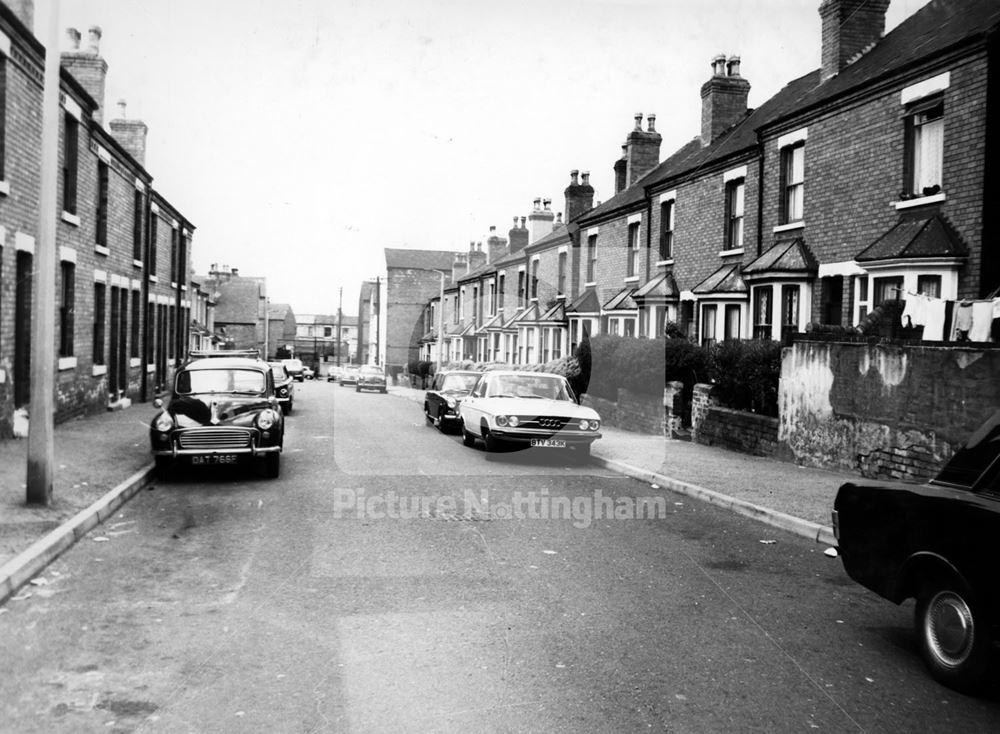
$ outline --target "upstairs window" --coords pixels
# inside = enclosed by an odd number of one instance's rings
[[[498,276],[498,284],[497,288],[498,296],[498,305],[501,310],[504,306],[505,292],[505,273],[500,273]]]
[[[566,252],[560,252],[558,256],[558,268],[557,291],[557,295],[565,295],[566,291],[566,278],[567,260],[568,256]]]
[[[59,357],[72,357],[74,353],[74,326],[75,304],[75,263],[68,261],[62,261],[60,266],[61,276],[61,300],[59,310]]]
[[[524,270],[518,270],[518,289],[517,296],[518,300],[517,302],[519,308],[524,307],[526,299],[526,274]]]
[[[6,181],[6,146],[7,128],[6,121],[7,93],[8,86],[7,81],[7,57],[0,53],[0,181]]]
[[[531,299],[537,300],[538,296],[538,275],[540,262],[537,259],[532,262],[531,269]]]
[[[640,235],[639,231],[640,227],[640,222],[635,222],[628,225],[628,243],[627,276],[630,277],[638,275],[640,266]]]
[[[942,96],[937,95],[913,104],[907,108],[906,127],[906,172],[905,193],[913,197],[932,195],[940,192],[943,187],[942,177],[944,134],[944,108]]]
[[[108,243],[107,235],[108,221],[109,189],[109,165],[103,161],[99,161],[98,166],[98,190],[96,220],[96,245],[107,248]]]
[[[149,275],[155,276],[157,272],[157,257],[158,215],[154,212],[150,215],[149,228],[149,254],[148,271]]]
[[[65,113],[64,119],[63,164],[62,168],[63,200],[63,211],[75,215],[77,211],[78,146],[79,128],[79,121],[71,113]]]
[[[597,255],[597,234],[588,236],[587,242],[586,282],[590,283],[595,282],[595,275]]]
[[[97,281],[94,285],[94,314],[93,337],[93,365],[105,365],[105,327],[106,305],[106,284]]]
[[[138,261],[143,261],[143,240],[142,236],[143,230],[143,207],[144,199],[142,191],[136,189],[134,193],[133,228],[133,260]]]
[[[743,245],[744,192],[745,188],[745,179],[735,179],[726,183],[726,250],[742,249]]]
[[[674,200],[669,200],[661,203],[660,208],[660,226],[659,249],[659,260],[670,260],[673,256],[674,220]]]
[[[781,215],[781,224],[787,224],[801,221],[803,217],[804,191],[804,142],[782,149],[781,156],[782,202]]]
[[[176,227],[171,229],[170,254],[170,281],[173,283],[180,283],[179,276],[179,233]]]

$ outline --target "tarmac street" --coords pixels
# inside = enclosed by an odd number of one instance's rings
[[[911,637],[910,610],[885,603],[847,579],[837,560],[825,557],[823,544],[601,466],[580,466],[557,453],[520,452],[491,456],[425,424],[420,404],[397,394],[362,394],[328,383],[306,383],[298,392],[279,479],[265,479],[253,472],[193,469],[147,485],[0,607],[0,652],[10,672],[0,679],[0,718],[15,732],[168,731],[715,731],[730,730],[921,731],[996,730],[1000,724],[996,700],[965,698],[939,687],[924,672]]]

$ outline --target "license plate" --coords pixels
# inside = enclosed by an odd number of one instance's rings
[[[533,447],[541,447],[562,448],[566,448],[566,443],[564,440],[550,439],[531,439],[530,445]]]
[[[235,454],[213,454],[211,455],[198,455],[190,457],[192,465],[212,465],[235,464],[238,462],[238,456]]]

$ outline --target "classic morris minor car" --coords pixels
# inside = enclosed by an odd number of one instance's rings
[[[271,369],[266,362],[250,358],[217,356],[209,358],[197,358],[184,364],[175,375],[167,405],[157,398],[153,407],[162,408],[151,421],[150,439],[157,472],[163,477],[175,463],[198,466],[213,465],[231,465],[258,460],[262,462],[265,475],[271,478],[279,477],[284,431],[283,415],[276,397]]]
[[[387,393],[387,382],[382,368],[372,365],[366,365],[361,367],[357,374],[356,392],[360,392],[364,390],[376,390],[382,393]]]
[[[288,373],[282,362],[269,362],[271,368],[274,384],[275,394],[284,413],[288,415],[292,413],[294,404],[294,383],[292,377]]]
[[[471,447],[479,440],[483,441],[486,451],[491,452],[512,448],[575,449],[577,458],[589,457],[591,444],[600,437],[600,417],[593,409],[578,404],[572,389],[564,377],[551,373],[496,370],[483,373],[467,397],[462,400],[459,408],[464,444]]]
[[[957,690],[975,690],[986,680],[1000,627],[1000,584],[997,580],[996,540],[1000,535],[1000,411],[995,412],[959,449],[936,478],[925,484],[894,482],[849,482],[840,487],[833,511],[833,526],[844,568],[852,579],[897,605],[911,597],[916,599],[914,622],[920,653],[934,679]]]
[[[450,370],[437,373],[430,388],[426,391],[423,406],[425,417],[428,424],[436,425],[441,432],[445,432],[451,428],[459,426],[459,405],[472,389],[482,373],[475,371]]]

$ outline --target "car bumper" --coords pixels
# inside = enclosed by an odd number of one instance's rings
[[[170,434],[151,434],[151,451],[154,456],[175,458],[199,456],[232,455],[252,458],[256,456],[282,452],[282,432],[275,433],[258,429],[227,429],[218,430],[203,428],[196,428]]]
[[[568,446],[588,445],[603,436],[599,431],[595,432],[560,431],[555,433],[541,430],[521,430],[497,427],[491,430],[491,434],[497,439],[511,443],[522,444],[526,446],[532,445],[532,441],[545,440],[563,442]]]
[[[379,383],[359,382],[356,386],[360,389],[385,390],[386,388],[385,383]]]

